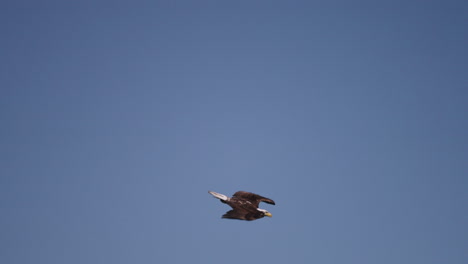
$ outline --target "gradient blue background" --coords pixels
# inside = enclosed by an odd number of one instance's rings
[[[5,264],[142,263],[293,263],[468,264],[468,67],[468,4],[464,1],[397,1],[339,2],[211,1],[134,3],[58,4],[34,2],[3,3],[0,13],[1,46],[0,97],[0,262]],[[251,222],[220,219],[229,208],[210,196],[208,189],[229,195],[238,190],[252,191],[276,200],[277,206],[262,204],[274,217]]]

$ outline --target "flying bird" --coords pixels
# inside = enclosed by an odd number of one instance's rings
[[[209,191],[210,194],[219,199],[223,203],[227,204],[234,209],[225,213],[222,218],[234,219],[245,220],[249,221],[259,219],[265,216],[272,217],[272,214],[266,210],[258,208],[260,202],[264,202],[270,204],[275,205],[275,202],[272,200],[253,193],[242,191],[237,192],[230,198],[225,195],[211,191]]]

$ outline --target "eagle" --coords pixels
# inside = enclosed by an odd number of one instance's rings
[[[230,198],[225,195],[211,191],[207,191],[212,195],[223,203],[227,204],[234,209],[225,213],[222,218],[234,219],[245,220],[250,221],[262,218],[265,216],[272,217],[272,214],[266,210],[258,208],[260,202],[264,202],[270,204],[275,205],[275,202],[272,200],[250,192],[240,191],[237,192]]]

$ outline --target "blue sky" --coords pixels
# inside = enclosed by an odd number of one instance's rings
[[[156,2],[152,4],[57,4],[41,3],[5,4],[0,12],[1,51],[0,74],[0,175],[0,262],[12,264],[35,263],[237,263],[241,261],[274,263],[395,263],[399,264],[468,263],[467,194],[468,156],[467,4],[460,1],[396,1],[339,3],[301,2]],[[208,189],[229,195],[239,190],[251,191],[276,200],[276,206],[262,204],[274,217],[250,222],[220,219],[229,208],[210,196]]]

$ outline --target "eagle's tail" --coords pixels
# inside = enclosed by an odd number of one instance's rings
[[[207,191],[216,198],[220,199],[222,201],[228,201],[229,199],[230,198],[225,195],[211,191]]]

